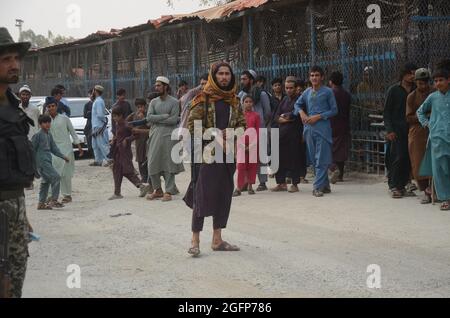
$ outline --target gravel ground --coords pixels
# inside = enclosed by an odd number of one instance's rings
[[[314,198],[311,194],[311,185],[302,184],[297,194],[263,192],[251,197],[246,194],[234,200],[228,229],[224,233],[225,239],[243,249],[236,253],[211,252],[212,219],[206,221],[201,243],[202,257],[194,259],[187,255],[191,237],[190,228],[191,214],[179,195],[171,202],[150,202],[137,197],[137,190],[125,179],[123,187],[124,200],[107,201],[113,190],[112,172],[108,169],[88,167],[89,160],[77,161],[74,182],[74,202],[59,211],[36,211],[38,189],[27,192],[27,212],[36,232],[42,236],[41,241],[31,244],[27,276],[24,288],[24,297],[450,297],[450,213],[440,211],[438,205],[420,206],[418,198],[392,199],[388,196],[383,180],[350,177],[348,181],[333,187],[333,193],[323,198]],[[66,282],[69,275],[66,270],[70,264],[77,264],[81,269],[81,289],[68,289]],[[371,264],[379,264],[381,272],[381,288],[369,289],[367,283],[369,275],[366,268]],[[183,192],[187,188],[190,172],[177,176],[177,185]]]

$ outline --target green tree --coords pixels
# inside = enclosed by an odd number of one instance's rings
[[[31,42],[33,48],[43,48],[54,45],[70,42],[76,40],[72,37],[67,37],[60,35],[55,35],[50,31],[48,31],[47,37],[40,34],[36,34],[33,30],[29,29],[21,32],[19,39],[21,41],[26,41]]]

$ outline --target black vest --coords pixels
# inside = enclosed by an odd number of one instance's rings
[[[9,106],[0,106],[0,191],[16,190],[28,187],[32,182],[34,178],[36,170],[36,166],[35,157],[32,145],[28,138],[29,125],[34,125],[34,123],[19,106],[19,100],[9,89],[6,94]]]

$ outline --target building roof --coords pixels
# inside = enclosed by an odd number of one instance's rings
[[[70,42],[49,47],[42,49],[44,50],[60,48],[69,46],[73,46],[105,40],[117,37],[124,35],[142,31],[164,28],[166,26],[196,20],[203,20],[209,23],[215,20],[218,20],[229,17],[236,13],[258,7],[270,2],[278,1],[280,0],[236,0],[229,3],[199,11],[187,14],[171,15],[164,15],[157,19],[150,20],[146,23],[121,29],[112,29],[109,31],[98,31],[83,38]]]

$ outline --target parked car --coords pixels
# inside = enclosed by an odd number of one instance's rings
[[[87,139],[84,133],[84,128],[86,124],[87,120],[84,116],[84,108],[85,104],[89,102],[89,98],[85,97],[81,98],[74,98],[70,97],[66,99],[68,102],[71,113],[70,119],[80,141],[81,141],[83,150],[88,151]],[[45,104],[45,97],[32,97],[29,103],[39,108],[42,114],[44,102]],[[108,128],[109,138],[112,139],[111,124],[111,120],[112,120],[110,111],[107,108],[105,112],[108,119]],[[74,146],[74,151],[78,153],[78,148]]]

